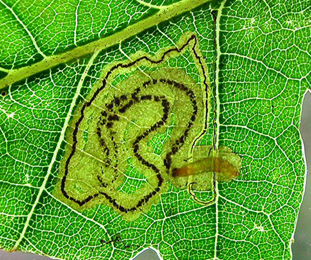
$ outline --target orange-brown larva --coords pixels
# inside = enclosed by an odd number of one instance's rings
[[[216,179],[220,181],[229,181],[236,178],[239,174],[238,168],[236,167],[230,162],[222,157],[217,156],[215,157],[208,157],[188,164],[178,169],[175,169],[172,174],[173,177],[183,177],[202,173],[207,172],[214,172],[216,175]]]
[[[235,179],[239,176],[241,167],[241,159],[237,154],[233,153],[231,149],[227,147],[221,147],[217,150],[215,150],[210,146],[200,146],[202,147],[197,147],[193,154],[195,161],[176,167],[172,170],[170,180],[173,185],[179,188],[187,188],[189,193],[193,198],[197,202],[204,205],[210,205],[215,202],[215,182],[229,182]],[[202,201],[197,198],[194,191],[207,191],[212,190],[213,194],[212,199],[208,201]]]

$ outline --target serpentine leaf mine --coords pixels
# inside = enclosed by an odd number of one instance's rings
[[[206,66],[200,52],[197,37],[193,34],[184,34],[177,46],[161,50],[153,56],[139,52],[131,56],[130,60],[113,64],[103,70],[99,83],[76,109],[66,133],[66,142],[65,153],[60,166],[60,180],[56,186],[55,195],[70,206],[80,209],[90,208],[102,204],[110,206],[128,220],[133,220],[140,216],[142,211],[147,212],[152,204],[157,202],[161,193],[165,192],[169,183],[181,188],[188,177],[175,177],[184,173],[185,161],[192,155],[194,148],[201,137],[206,133],[209,114],[209,80]],[[216,169],[221,156],[215,156],[211,163],[211,158],[193,163],[185,167],[198,167],[194,172],[199,172],[201,167],[207,171]],[[233,174],[228,163],[229,175]],[[229,179],[228,175],[223,175],[223,179]],[[202,174],[194,174],[196,179]]]

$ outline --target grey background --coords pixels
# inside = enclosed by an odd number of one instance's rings
[[[311,180],[310,176],[311,158],[311,95],[309,91],[305,96],[303,104],[302,115],[302,119],[300,128],[304,144],[306,159],[307,166],[308,172],[306,184],[306,188],[302,205],[299,214],[297,226],[294,238],[295,241],[292,247],[293,255],[293,260],[311,260]],[[10,253],[0,250],[0,260],[48,260],[51,258],[26,253],[18,252],[14,252]],[[151,250],[146,250],[137,256],[136,256],[135,260],[155,260],[159,259],[155,251]]]

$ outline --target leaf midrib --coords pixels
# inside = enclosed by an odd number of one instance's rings
[[[100,39],[94,41],[56,55],[48,56],[42,60],[29,66],[22,67],[17,69],[10,70],[8,74],[4,78],[0,79],[0,90],[26,78],[64,63],[81,58],[92,53],[101,51],[128,39],[158,24],[171,19],[184,13],[192,10],[212,0],[183,0],[161,9],[153,15],[134,24],[127,27],[122,30],[104,38]]]

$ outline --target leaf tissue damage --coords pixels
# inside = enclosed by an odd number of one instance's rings
[[[188,33],[183,35],[177,46],[159,51],[154,57],[143,53],[137,53],[128,61],[114,64],[104,70],[98,85],[77,108],[66,134],[66,152],[61,164],[59,181],[55,191],[56,196],[73,207],[83,209],[102,204],[111,206],[128,220],[135,220],[143,210],[147,212],[152,204],[157,202],[161,193],[166,191],[169,183],[184,189],[189,185],[189,193],[194,197],[193,190],[212,189],[214,180],[229,181],[238,175],[241,163],[238,156],[233,154],[230,149],[224,148],[219,152],[206,148],[202,158],[202,148],[198,162],[188,164],[189,158],[195,158],[198,143],[207,130],[209,117],[211,92],[207,69],[200,52],[196,35]],[[196,69],[190,74],[176,65],[183,61],[192,62]],[[184,169],[196,167],[192,172]]]

